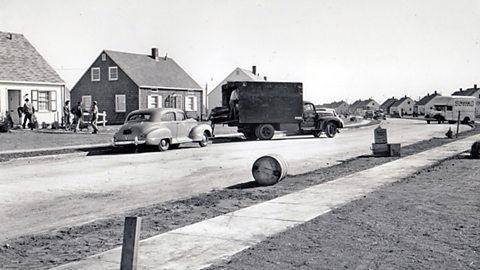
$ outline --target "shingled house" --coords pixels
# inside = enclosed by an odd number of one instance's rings
[[[89,108],[94,100],[98,102],[99,111],[106,111],[108,123],[122,123],[129,112],[139,109],[168,107],[184,109],[189,117],[197,117],[201,116],[203,90],[173,59],[166,57],[159,57],[157,48],[152,48],[150,55],[103,50],[70,92],[73,105],[80,100],[85,108]]]
[[[371,99],[362,100],[358,100],[353,103],[349,106],[349,109],[350,113],[363,116],[366,110],[378,110],[380,106],[376,101],[370,98]]]
[[[61,112],[65,94],[65,83],[56,72],[22,34],[14,33],[0,32],[0,114],[5,116],[6,112],[9,112],[15,124],[19,124],[20,121],[17,109],[24,104],[25,98],[29,98],[36,110],[35,114],[39,123],[51,123],[55,121],[61,121]]]
[[[207,104],[209,110],[213,109],[213,108],[218,106],[222,106],[222,85],[229,81],[262,81],[266,80],[266,77],[261,77],[257,75],[256,66],[252,66],[252,71],[244,69],[238,67],[235,69],[223,80],[211,91],[208,93],[207,98],[208,103]]]
[[[328,108],[333,109],[339,114],[344,114],[348,113],[349,106],[347,102],[343,101],[339,101],[335,102],[327,103],[319,105],[315,105],[316,107],[323,108]]]
[[[405,115],[411,115],[413,114],[413,110],[415,103],[410,97],[404,96],[394,103],[390,108],[389,114],[392,115],[397,115],[401,117]]]
[[[418,101],[414,106],[414,113],[416,113],[418,115],[424,115],[434,108],[433,105],[433,101],[436,96],[440,96],[440,94],[435,91],[431,94],[429,93]]]
[[[391,106],[397,102],[399,100],[394,97],[390,98],[389,98],[383,102],[380,106],[380,108],[385,114],[389,114]]]

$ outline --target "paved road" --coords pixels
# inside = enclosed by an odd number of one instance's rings
[[[299,174],[336,163],[341,160],[370,153],[374,126],[370,127],[345,130],[334,139],[306,137],[280,138],[270,141],[235,142],[209,145],[206,149],[194,146],[164,153],[154,152],[131,154],[86,156],[75,155],[12,161],[7,163],[0,163],[0,215],[3,221],[0,225],[0,241],[27,233],[33,233],[58,227],[82,223],[114,213],[120,213],[126,210],[159,202],[188,196],[252,180],[250,173],[251,166],[255,159],[262,155],[273,153],[283,156],[289,166],[289,174]],[[443,137],[448,125],[426,125],[425,122],[396,119],[389,119],[381,125],[387,128],[390,142],[408,144],[435,136]],[[465,130],[469,127],[461,127]]]

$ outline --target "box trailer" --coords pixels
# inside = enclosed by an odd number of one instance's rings
[[[433,109],[428,112],[425,117],[429,125],[431,121],[435,121],[440,124],[446,121],[449,123],[455,123],[459,120],[465,124],[472,124],[475,120],[475,116],[476,98],[467,96],[437,96],[432,100]]]

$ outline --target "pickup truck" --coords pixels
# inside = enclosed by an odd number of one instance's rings
[[[334,137],[339,129],[343,128],[344,124],[340,118],[334,115],[330,116],[320,116],[313,103],[303,100],[303,87],[302,83],[287,82],[268,82],[236,81],[234,82],[228,82],[222,86],[222,106],[212,109],[210,117],[213,129],[216,124],[220,124],[237,127],[238,132],[243,133],[247,140],[269,140],[273,138],[275,131],[284,131],[288,135],[312,135],[319,138],[323,134],[330,138]],[[236,101],[232,102],[231,97],[235,97]],[[232,94],[233,90],[237,92]]]

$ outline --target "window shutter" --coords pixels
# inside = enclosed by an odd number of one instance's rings
[[[198,110],[197,103],[197,97],[195,96],[193,96],[193,110],[196,111]]]
[[[55,91],[50,91],[49,93],[50,97],[49,95],[50,107],[50,111],[54,111],[53,112],[57,111],[57,92]]]
[[[157,104],[157,108],[162,108],[163,106],[162,96],[158,95],[157,98],[158,96]]]
[[[152,97],[153,96],[149,95],[147,97],[147,108],[151,108],[152,106]]]
[[[38,90],[32,90],[31,93],[31,101],[35,111],[38,110]]]

